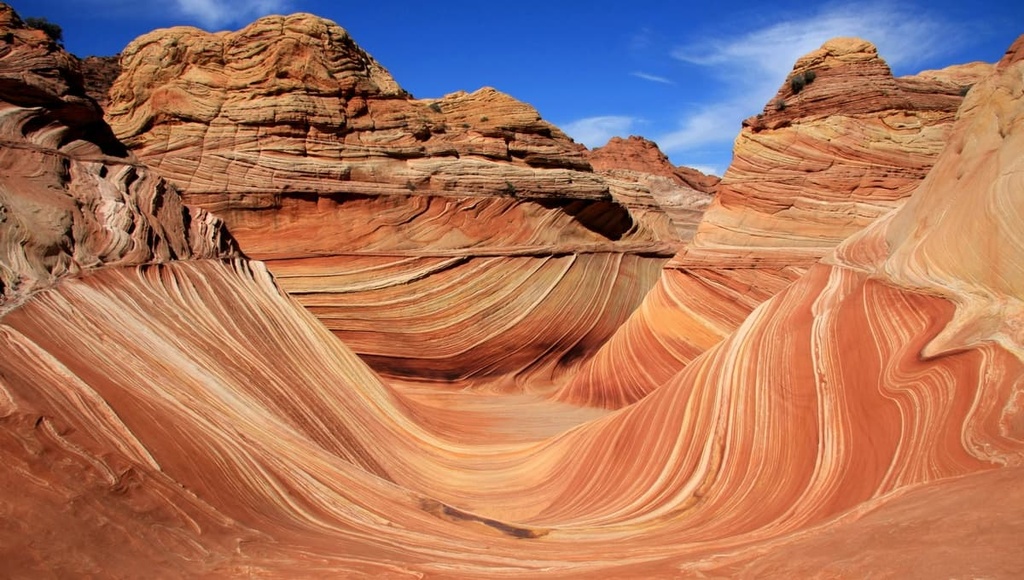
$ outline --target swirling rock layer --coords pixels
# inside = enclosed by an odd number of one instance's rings
[[[0,556],[5,574],[320,577],[631,577],[919,574],[1015,577],[1024,569],[1019,543],[1024,437],[1024,337],[1019,334],[1024,283],[1020,240],[1024,95],[1024,36],[991,75],[972,89],[945,151],[907,204],[852,237],[751,311],[732,331],[636,403],[614,412],[582,409],[531,396],[400,388],[383,379],[307,309],[280,288],[265,264],[241,258],[111,261],[41,284],[0,316]],[[629,255],[601,252],[541,258],[432,256],[363,255],[327,286],[327,293],[379,292],[379,299],[344,304],[374,321],[403,298],[395,289],[437,271],[467,303],[486,299],[460,287],[463,268],[502,268],[509,281],[534,276],[548,292],[524,293],[539,304],[578,268],[603,271],[608,295],[637,282],[608,274]],[[313,290],[329,281],[298,268],[281,278]],[[501,299],[468,314],[487,329]],[[459,339],[439,331],[429,342],[456,353]],[[81,195],[109,187],[95,180],[77,182]],[[657,304],[666,315],[679,296],[663,292]],[[656,365],[659,354],[651,360],[620,358],[621,366]],[[979,260],[992,248],[1006,248],[1006,259]],[[184,219],[167,229],[180,236],[188,226]],[[554,333],[573,317],[547,321]],[[581,320],[585,328],[599,327],[598,316]],[[61,169],[42,164],[40,178]]]
[[[701,220],[691,243],[670,261],[649,300],[599,355],[556,395],[558,400],[617,408],[641,398],[688,364],[694,357],[732,332],[757,304],[781,290],[843,240],[899,206],[920,183],[947,142],[964,86],[976,81],[993,67],[981,63],[895,79],[873,45],[860,39],[835,39],[797,61],[790,79],[814,71],[814,80],[796,92],[788,79],[761,115],[747,120],[735,143],[734,158]],[[621,358],[657,361],[641,370],[619,364]]]
[[[440,99],[414,100],[336,24],[308,15],[265,18],[238,32],[214,35],[183,27],[151,33],[128,45],[121,58],[122,73],[111,89],[107,120],[136,155],[183,191],[184,199],[220,215],[247,256],[267,261],[287,291],[294,292],[383,374],[408,378],[484,379],[521,385],[524,370],[562,368],[606,340],[655,281],[654,271],[679,248],[683,237],[652,191],[666,199],[678,196],[681,186],[609,180],[593,172],[584,149],[542,119],[534,109],[492,89],[453,93]],[[555,330],[536,332],[535,322],[546,317],[576,321]],[[421,348],[442,333],[450,337],[438,353]],[[380,276],[371,285],[338,283],[358,275]],[[508,289],[487,296],[472,288],[495,289],[509,282]],[[609,288],[618,292],[615,303],[604,299]]]
[[[351,256],[304,260],[281,260],[268,263],[284,288],[382,375],[408,377],[448,384],[522,390],[545,390],[574,370],[581,360],[599,348],[629,316],[660,274],[659,261],[621,253],[587,253],[547,257],[411,258]],[[310,261],[319,269],[311,274]]]
[[[71,485],[73,494],[87,493],[104,517],[118,516],[109,506],[125,506],[122,517],[164,520],[172,542],[159,559],[207,572],[249,569],[276,574],[402,571],[477,576],[494,572],[561,575],[609,569],[618,575],[691,573],[709,566],[702,556],[715,553],[714,566],[756,565],[762,541],[787,542],[788,535],[828,521],[868,500],[884,508],[884,495],[913,485],[1024,460],[1022,434],[1005,403],[1017,396],[1022,367],[1018,359],[993,344],[923,362],[917,354],[951,317],[953,306],[941,299],[905,292],[844,268],[822,266],[758,310],[739,332],[694,362],[683,374],[635,406],[539,443],[517,443],[495,431],[483,440],[467,440],[470,418],[426,426],[417,417],[428,409],[393,392],[313,318],[279,292],[259,265],[198,262],[132,269],[111,269],[46,290],[2,320],[4,430],[46,442],[55,459],[37,460],[17,446],[7,453],[45,473],[60,454],[71,453],[94,478]],[[166,477],[195,494],[184,509],[212,524],[200,537],[178,510],[167,511],[181,494],[157,495]],[[97,558],[106,544],[86,541],[62,555],[67,565]],[[153,560],[142,541],[123,546],[119,557],[142,567]],[[81,534],[93,528],[88,511],[66,514]],[[46,510],[57,510],[62,500],[44,495]],[[850,524],[843,520],[827,528],[841,535]],[[127,485],[134,502],[115,501]],[[117,340],[89,342],[100,332]],[[244,538],[244,549],[225,548]]]

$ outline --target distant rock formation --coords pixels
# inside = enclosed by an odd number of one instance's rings
[[[673,165],[665,154],[658,147],[656,143],[639,136],[631,136],[625,139],[613,136],[605,146],[596,148],[588,153],[588,159],[595,170],[602,172],[625,171],[655,175],[671,179],[674,183],[713,196],[721,178],[713,175],[707,175],[695,169]]]
[[[109,91],[120,72],[119,56],[113,56],[103,57],[91,56],[79,61],[86,94],[93,99],[104,109],[110,104]]]
[[[662,213],[667,214],[680,239],[687,242],[691,239],[701,218],[717,188],[720,178],[702,173],[696,169],[674,166],[654,142],[637,136],[632,136],[626,139],[614,137],[604,146],[589,152],[588,158],[595,170],[608,180],[614,197],[631,209],[632,214],[652,213],[655,222]]]

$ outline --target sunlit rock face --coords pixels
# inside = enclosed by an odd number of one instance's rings
[[[310,15],[264,18],[236,33],[210,34],[186,27],[157,31],[130,43],[121,57],[122,73],[111,89],[107,118],[117,134],[141,160],[181,189],[185,200],[220,215],[246,255],[266,261],[285,287],[378,370],[396,378],[423,379],[410,369],[433,369],[431,376],[472,386],[515,389],[543,383],[523,377],[545,375],[554,386],[627,318],[656,280],[661,264],[681,246],[682,238],[663,207],[652,200],[650,187],[608,180],[591,170],[586,149],[540,118],[535,109],[493,89],[453,93],[439,99],[415,100],[338,25]],[[550,316],[574,321],[562,328],[539,323]],[[618,300],[604,300],[613,288]]]
[[[1019,541],[1024,513],[1024,355],[1020,324],[1024,150],[1024,37],[990,75],[973,86],[948,137],[949,144],[906,204],[838,245],[736,323],[736,328],[635,404],[613,412],[523,396],[397,386],[376,371],[280,286],[266,265],[221,250],[109,261],[72,271],[42,276],[0,315],[0,569],[8,576],[311,577],[626,578],[869,576],[1017,577],[1024,566]],[[57,154],[73,164],[93,154],[100,123],[59,147],[5,137],[5,147]],[[389,291],[422,277],[362,255],[364,271],[385,270]],[[56,115],[67,101],[53,88],[35,90],[32,115]],[[150,252],[191,228],[184,217],[145,239]],[[117,184],[72,179],[76,200],[111,192]],[[2,55],[15,54],[27,34],[9,15]],[[23,203],[7,210],[5,224],[41,213]],[[4,193],[23,190],[18,173],[3,172],[0,181]],[[43,163],[33,178],[60,180],[63,167]],[[99,222],[110,206],[83,203],[79,210]],[[442,256],[429,256],[415,266],[447,272]],[[378,278],[353,274],[337,284],[375,284]],[[13,269],[21,254],[3,253],[0,265]],[[3,83],[25,73],[3,65]],[[125,205],[145,193],[118,190]],[[547,325],[561,328],[569,319],[548,318]],[[28,257],[37,242],[18,243]],[[555,254],[537,268],[558,265]],[[158,212],[139,205],[139,217]]]
[[[782,290],[840,242],[901,205],[923,179],[946,144],[965,90],[993,69],[982,62],[896,79],[873,45],[861,39],[835,39],[797,61],[790,76],[761,114],[746,120],[735,144],[733,161],[717,189],[716,196],[703,215],[692,241],[666,265],[660,281],[622,330],[557,396],[559,400],[616,408],[638,400],[683,368],[696,356],[731,333],[757,305]],[[643,359],[647,365],[621,363]]]

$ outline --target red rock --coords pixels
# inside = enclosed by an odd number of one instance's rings
[[[6,168],[57,157],[69,163],[39,163],[30,178],[60,184],[51,194],[83,201],[70,223],[108,225],[110,257],[74,273],[48,269],[96,242],[91,230],[51,245],[31,239],[0,255],[4,271],[42,273],[36,286],[0,315],[0,560],[7,575],[517,577],[564,577],[1018,575],[1024,566],[1019,544],[1024,447],[1022,299],[1024,288],[1021,198],[1024,52],[1016,49],[969,92],[945,148],[908,202],[827,252],[709,348],[639,401],[616,412],[589,411],[521,395],[505,396],[395,386],[381,377],[280,287],[264,263],[177,243],[191,227],[171,193],[148,195],[163,182],[151,176],[123,186],[99,169],[126,166],[131,158],[111,155],[89,138],[97,126],[77,89],[63,90],[59,65],[34,86],[7,67],[0,74]],[[371,271],[384,270],[395,326],[428,297],[392,290],[447,267],[443,258],[408,258],[408,264],[359,256],[358,267],[338,277],[311,276],[302,284],[375,285]],[[0,173],[0,194],[24,190],[0,226],[51,213],[21,173]],[[629,277],[607,275],[629,253],[604,252],[603,263],[581,261],[580,284],[591,267],[617,281],[592,295],[612,300]],[[746,268],[755,297],[739,291],[743,278],[706,265],[722,286],[754,302],[766,284],[757,268]],[[12,62],[40,62],[35,41],[10,23]],[[467,315],[496,334],[519,328],[485,308]],[[460,339],[428,324],[415,330],[430,336],[420,348],[449,348]],[[549,308],[546,333],[566,328],[579,310]],[[475,298],[456,275],[446,289],[470,294],[456,308],[472,309]],[[622,366],[658,365],[660,353],[650,358],[620,359]],[[379,311],[367,322],[380,325],[388,301],[361,306]],[[494,286],[518,298],[515,278]],[[536,272],[581,253],[538,262]],[[16,93],[40,103],[29,107],[8,100]],[[754,251],[733,263],[768,259]],[[614,311],[594,298],[591,312]],[[534,368],[524,380],[542,380]]]
[[[626,139],[614,136],[605,146],[594,149],[587,157],[596,171],[630,171],[661,176],[673,180],[677,185],[684,186],[710,195],[714,194],[720,178],[712,175],[706,175],[696,169],[672,165],[668,158],[655,143],[639,136],[631,136]]]
[[[780,291],[843,240],[899,206],[921,182],[947,142],[962,97],[960,83],[991,70],[991,66],[956,67],[957,83],[935,72],[915,77],[894,78],[872,44],[858,39],[836,39],[796,61],[791,77],[815,70],[815,79],[795,95],[788,79],[760,116],[747,120],[735,143],[734,157],[690,244],[667,264],[658,285],[617,336],[560,391],[557,400],[614,407],[632,403],[665,382],[706,349],[729,335],[759,303]],[[622,357],[648,362],[644,370],[619,363]],[[780,98],[788,104],[780,111],[772,104]]]
[[[265,18],[235,33],[209,34],[185,27],[153,32],[131,43],[121,55],[122,74],[113,86],[107,117],[117,133],[141,160],[181,189],[184,199],[220,215],[246,255],[266,261],[284,286],[380,372],[394,378],[463,381],[466,387],[549,390],[622,323],[653,283],[659,266],[680,246],[680,236],[647,187],[611,182],[592,171],[584,148],[542,119],[535,109],[493,89],[453,93],[439,99],[414,100],[336,24],[308,15]],[[395,301],[415,301],[419,307],[401,312],[406,324],[394,325]],[[543,325],[540,321],[565,317],[566,326]],[[620,297],[613,303],[604,299],[611,289]]]

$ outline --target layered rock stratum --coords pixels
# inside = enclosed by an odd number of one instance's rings
[[[792,284],[762,301],[736,328],[635,403],[614,412],[527,396],[446,390],[384,377],[277,283],[272,266],[225,249],[108,260],[77,269],[19,268],[39,279],[0,315],[0,563],[7,576],[520,577],[968,577],[1020,577],[1024,563],[1018,547],[1024,513],[1023,336],[1019,333],[1024,280],[1021,240],[1024,108],[1024,36],[990,74],[974,83],[927,174],[901,206],[864,227],[794,275]],[[18,55],[48,55],[29,69],[59,79],[67,55],[23,28],[4,6],[0,79],[28,78]],[[76,151],[117,146],[98,121],[75,136],[66,120],[47,120],[49,131],[70,137],[26,148],[75,162]],[[80,199],[117,193],[126,207],[149,191],[89,179],[66,181],[64,166],[43,163],[31,178],[72,186]],[[35,85],[31,107],[3,102],[25,118],[51,118],[71,101],[94,111],[81,88]],[[103,229],[110,204],[83,204],[76,243]],[[46,206],[30,184],[1,227],[26,219]],[[193,220],[167,220],[147,244],[186,234]],[[24,187],[20,173],[2,173],[0,191],[11,198]],[[36,134],[11,122],[4,150]],[[130,164],[131,156],[105,154],[103,163]],[[0,260],[10,270],[20,254],[4,253]],[[622,357],[619,365],[641,368],[648,362]],[[374,278],[351,273],[351,283],[372,284]],[[139,217],[160,211],[140,204]]]
[[[843,240],[899,206],[920,183],[945,146],[965,88],[991,71],[991,64],[978,63],[896,79],[873,45],[861,39],[839,38],[800,59],[775,96],[756,117],[748,118],[735,142],[733,160],[696,229],[693,240],[667,264],[659,282],[621,331],[556,396],[558,400],[616,408],[637,401],[681,370],[698,355],[736,330],[754,308],[789,285]],[[792,79],[813,71],[814,79],[795,94]]]
[[[493,89],[453,93],[439,99],[414,99],[339,26],[312,15],[264,18],[236,33],[212,34],[185,27],[153,32],[129,44],[121,58],[122,73],[111,89],[107,117],[116,134],[138,157],[181,190],[184,200],[220,215],[246,255],[266,261],[282,285],[378,371],[409,380],[461,381],[464,386],[519,390],[557,384],[591,348],[605,341],[631,312],[658,277],[661,264],[682,246],[683,238],[648,186],[609,180],[591,170],[586,150],[541,118],[535,109]]]
[[[675,231],[681,240],[690,241],[720,182],[717,176],[707,175],[695,169],[674,166],[660,150],[656,143],[637,136],[626,138],[614,137],[604,146],[589,152],[588,158],[595,170],[608,180],[613,196],[624,201],[634,215],[646,211],[654,214],[655,221],[662,212],[668,216]]]
[[[0,60],[0,166],[3,178],[0,190],[0,312],[63,277],[108,265],[126,265],[161,262],[177,259],[228,257],[236,252],[219,219],[202,210],[186,208],[175,190],[129,154],[103,121],[101,108],[84,94],[78,60],[62,51],[41,31],[24,28],[14,11],[5,6],[0,11],[0,25],[8,35]]]

